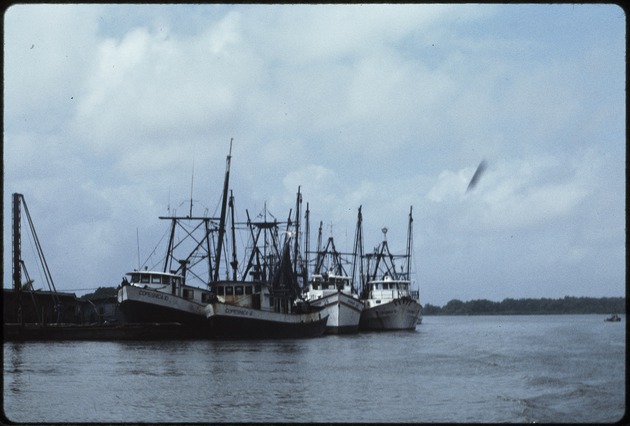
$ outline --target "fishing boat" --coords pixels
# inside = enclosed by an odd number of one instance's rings
[[[200,333],[204,331],[206,323],[205,307],[214,295],[208,283],[218,279],[225,229],[225,222],[232,140],[226,163],[226,171],[224,185],[221,218],[193,216],[191,198],[190,213],[186,216],[173,215],[159,218],[171,221],[169,239],[163,269],[153,269],[135,270],[126,274],[130,279],[124,278],[117,292],[117,299],[125,322],[140,323],[179,323]],[[176,241],[175,236],[178,230],[184,237]],[[194,280],[197,285],[190,284]],[[211,249],[217,247],[216,252]]]
[[[322,307],[328,316],[328,323],[325,331],[330,334],[346,334],[358,332],[359,322],[363,308],[363,304],[359,299],[358,295],[352,291],[351,282],[351,277],[344,275],[337,275],[331,271],[326,273],[313,275],[312,279],[309,284],[305,297],[312,305]]]
[[[148,270],[136,271],[126,273],[131,279],[124,278],[118,290],[117,299],[125,322],[132,323],[179,323],[183,325],[202,328],[205,323],[204,309],[210,298],[211,294],[210,290],[192,286],[184,285],[184,276],[179,274]]]
[[[410,209],[406,254],[401,256],[390,253],[386,238],[387,228],[383,228],[384,240],[373,253],[366,255],[368,276],[362,292],[362,299],[365,306],[360,319],[359,330],[415,330],[417,324],[421,323],[421,306],[419,302],[419,292],[412,290],[412,283],[410,279],[410,273],[412,242],[412,213]],[[394,263],[396,258],[403,258],[406,268],[397,271]]]
[[[314,272],[304,294],[305,299],[315,306],[322,307],[328,316],[326,332],[330,334],[340,334],[357,333],[359,328],[359,322],[364,305],[353,285],[353,278],[346,273],[342,256],[335,246],[333,236],[329,237],[326,247],[321,250],[322,223],[320,221],[317,256],[315,262]],[[360,229],[361,212],[359,208],[359,223],[356,230]],[[357,252],[355,247],[355,252],[350,254],[356,258]]]
[[[208,304],[205,309],[207,320],[209,337],[222,338],[255,339],[299,338],[316,337],[324,335],[328,318],[326,314],[299,303],[283,303],[288,299],[279,297],[272,297],[269,286],[260,286],[260,293],[252,289],[252,294],[243,296],[237,301],[230,297],[219,298],[215,301]],[[241,288],[245,291],[257,285],[231,282],[216,283],[216,288],[225,292],[232,291],[236,293]],[[267,303],[258,304],[253,300],[262,300]]]
[[[298,238],[292,235],[298,235],[299,221],[295,222],[296,232],[285,232],[285,240],[280,250],[278,227],[280,222],[272,221],[251,222],[248,212],[248,227],[251,232],[252,247],[248,256],[249,260],[239,281],[235,272],[232,280],[212,282],[212,288],[216,296],[205,308],[207,320],[207,331],[210,337],[255,339],[297,338],[318,337],[325,333],[328,316],[321,308],[315,307],[299,297],[300,289],[299,282],[298,257],[291,258],[291,251],[297,256],[299,245]],[[302,199],[298,189],[298,200]]]

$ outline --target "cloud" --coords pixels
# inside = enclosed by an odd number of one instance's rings
[[[245,68],[250,73],[256,72],[238,52],[237,18],[231,13],[210,30],[193,40],[168,34],[166,29],[152,32],[145,28],[136,28],[127,33],[122,40],[107,39],[99,43],[95,69],[87,72],[91,76],[86,83],[85,96],[80,100],[75,123],[78,134],[91,139],[95,149],[105,146],[115,150],[130,139],[142,144],[170,144],[175,139],[199,138],[198,134],[217,126],[222,127],[231,120],[244,84],[253,77],[237,71]],[[187,124],[184,128],[178,125],[185,120]]]
[[[625,28],[611,8],[551,5],[139,5],[15,5],[5,13],[5,229],[10,229],[10,193],[23,192],[36,215],[46,246],[64,249],[75,265],[90,265],[93,282],[119,281],[120,274],[136,264],[135,227],[148,251],[159,241],[165,224],[156,218],[170,209],[187,209],[192,192],[195,210],[214,212],[220,196],[229,141],[234,137],[231,182],[241,220],[245,209],[256,215],[266,204],[283,221],[294,204],[298,185],[311,209],[313,223],[323,220],[351,242],[359,205],[363,206],[365,247],[379,243],[384,225],[393,249],[404,248],[407,214],[413,204],[416,248],[423,290],[432,301],[459,296],[463,286],[473,295],[497,290],[496,282],[507,282],[500,291],[516,296],[531,267],[542,282],[527,288],[545,291],[550,282],[566,282],[569,289],[581,262],[584,282],[606,275],[608,295],[624,287],[625,179]],[[88,266],[75,270],[60,256],[54,260],[62,283],[82,282]],[[480,159],[488,159],[488,168],[474,191],[464,192]],[[564,276],[553,271],[553,266],[563,267]]]
[[[466,192],[467,185],[475,170],[474,166],[461,169],[457,173],[446,169],[440,174],[437,181],[427,194],[426,199],[434,203],[445,203],[456,204],[469,211],[462,223],[464,227],[475,226],[492,230],[522,229],[554,223],[558,219],[566,218],[574,213],[577,205],[588,197],[592,190],[592,184],[582,172],[588,157],[573,160],[575,164],[569,168],[560,169],[563,163],[560,159],[548,156],[544,157],[539,156],[528,159],[511,159],[497,160],[489,165],[483,179],[475,190]]]

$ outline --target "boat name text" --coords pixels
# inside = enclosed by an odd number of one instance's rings
[[[225,313],[228,314],[235,314],[239,315],[252,316],[252,310],[233,308],[225,308]]]
[[[169,297],[166,295],[161,294],[159,293],[144,291],[139,291],[138,294],[140,296],[146,296],[150,298],[155,298],[160,299],[166,301],[168,301]]]

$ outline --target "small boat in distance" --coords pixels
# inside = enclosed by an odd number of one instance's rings
[[[374,253],[366,255],[367,261],[367,270],[369,275],[363,289],[362,297],[365,307],[362,313],[359,326],[359,330],[415,330],[417,324],[421,323],[421,306],[419,302],[419,292],[411,290],[410,269],[412,238],[412,214],[410,210],[406,254],[402,256],[396,256],[390,253],[386,238],[387,229],[383,227],[384,241],[376,248]],[[394,261],[396,257],[403,257],[406,261],[406,269],[397,273]]]
[[[616,314],[612,314],[612,315],[604,320],[604,321],[609,322],[620,322],[621,320],[620,316]]]

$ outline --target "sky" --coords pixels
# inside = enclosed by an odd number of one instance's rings
[[[283,221],[294,206],[298,186],[310,211],[310,240],[314,247],[320,220],[324,238],[333,235],[338,250],[352,250],[358,207],[362,207],[364,249],[369,252],[383,240],[382,227],[388,227],[387,240],[392,252],[404,254],[409,210],[413,206],[414,276],[422,302],[440,306],[451,300],[625,296],[626,267],[625,174],[626,166],[625,43],[626,16],[617,5],[477,5],[421,4],[399,5],[33,5],[13,5],[4,12],[3,172],[4,288],[11,288],[11,194],[23,193],[57,289],[82,294],[100,287],[116,285],[163,243],[168,223],[157,218],[172,213],[188,214],[191,198],[195,215],[218,215],[228,150],[233,138],[230,178],[238,221],[267,210]],[[46,285],[33,257],[33,243],[23,234],[22,253],[37,289]],[[486,168],[474,189],[466,190],[477,167],[485,159]]]

